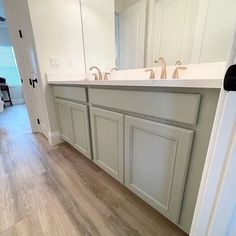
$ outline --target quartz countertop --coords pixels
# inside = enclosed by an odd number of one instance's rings
[[[87,80],[89,81],[83,80],[57,80],[53,79],[55,80],[48,80],[48,84],[61,85],[75,85],[80,86],[78,85],[89,86],[126,86],[139,87],[137,86],[144,87],[179,87],[198,88],[220,88],[222,87],[223,79],[181,79],[175,80],[171,79],[155,80],[99,80],[101,81],[95,80]]]
[[[74,73],[46,73],[47,83],[56,85],[93,86],[111,86],[152,87],[175,87],[198,88],[220,88],[222,87],[226,64],[225,62],[219,62],[215,63],[191,64],[187,65],[187,70],[179,72],[180,79],[171,79],[175,66],[171,66],[167,67],[167,79],[159,79],[149,80],[150,73],[145,72],[144,68],[129,70],[121,70],[112,72],[107,80],[95,80],[91,73],[84,74]],[[157,78],[161,75],[161,67],[152,67],[153,70]]]

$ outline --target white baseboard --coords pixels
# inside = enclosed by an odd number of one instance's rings
[[[60,132],[59,131],[55,131],[53,132],[49,132],[48,135],[48,140],[50,144],[51,145],[53,146],[59,144],[63,142],[62,138],[61,140]]]
[[[47,126],[43,123],[41,122],[40,126],[41,132],[49,141],[49,134]]]

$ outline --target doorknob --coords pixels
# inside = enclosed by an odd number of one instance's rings
[[[37,78],[36,78],[32,80],[32,85],[34,89],[35,87],[35,83],[39,83],[38,82]]]
[[[227,91],[236,91],[236,65],[231,65],[228,69],[225,75],[224,82],[224,89]]]
[[[35,88],[35,83],[39,83],[38,82],[37,78],[33,79],[29,79],[29,82],[32,87]]]

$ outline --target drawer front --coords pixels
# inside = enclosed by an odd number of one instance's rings
[[[123,90],[102,89],[90,88],[89,91],[89,99],[92,104],[109,107],[130,112],[137,113],[162,119],[183,123],[194,125],[197,123],[197,120],[200,102],[201,94],[180,93],[162,92],[139,91]]]
[[[63,86],[55,86],[54,84],[53,89],[53,93],[55,97],[60,98],[77,101],[87,102],[86,89],[82,87]]]

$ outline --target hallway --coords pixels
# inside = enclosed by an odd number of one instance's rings
[[[65,143],[54,147],[49,146],[46,139],[40,134],[31,134],[30,127],[25,106],[20,105],[6,109],[0,116],[0,236],[65,235],[95,235],[110,236],[115,235],[172,236],[185,235],[184,233],[120,184],[91,162]]]
[[[31,134],[31,129],[27,112],[26,107],[23,103],[22,105],[16,105],[12,107],[9,106],[4,109],[4,112],[0,113],[0,133],[1,143],[11,139],[15,139],[18,137],[23,136],[29,134]]]

